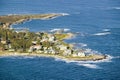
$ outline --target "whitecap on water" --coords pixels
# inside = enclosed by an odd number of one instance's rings
[[[64,29],[65,32],[70,31],[70,29],[66,29],[68,28]]]
[[[110,31],[110,29],[103,29],[103,31]]]
[[[50,32],[60,31],[61,30],[65,32],[70,31],[70,29],[64,28],[63,29],[59,28],[53,28],[55,29],[51,29]]]
[[[63,16],[71,15],[68,13],[50,13],[53,14],[61,14]]]
[[[86,47],[88,45],[84,43],[72,43],[74,46],[79,47]]]
[[[110,10],[120,10],[120,9],[119,5],[118,7],[108,7],[105,9]]]
[[[120,8],[120,7],[113,7],[113,9],[115,9],[119,10]]]
[[[97,66],[99,65],[93,64],[85,64],[87,63],[83,64],[79,64],[79,63],[76,65],[83,66],[88,68],[97,69],[101,69],[101,67]]]
[[[84,47],[88,45],[84,43],[78,43],[78,45],[80,45],[82,47]]]
[[[109,32],[102,32],[100,33],[96,33],[92,35],[98,36],[102,36],[112,34]]]
[[[65,13],[59,13],[62,14],[64,16],[70,15],[71,14]]]
[[[63,16],[69,15],[71,14],[66,13],[62,13]]]
[[[61,30],[60,28],[57,28],[50,30],[50,32],[53,32]]]
[[[58,58],[54,58],[55,61],[65,61],[65,60]]]

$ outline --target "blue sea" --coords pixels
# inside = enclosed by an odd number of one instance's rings
[[[17,14],[30,14],[51,13],[62,13],[67,14],[66,16],[58,17],[54,19],[48,20],[33,20],[26,22],[22,24],[14,25],[11,27],[18,28],[16,27],[25,28],[29,28],[31,32],[32,31],[35,32],[44,31],[48,31],[56,29],[65,29],[78,34],[77,36],[71,39],[65,41],[69,43],[74,43],[79,48],[83,48],[88,50],[88,51],[100,54],[104,54],[108,55],[108,58],[104,60],[98,61],[66,61],[58,59],[41,57],[12,57],[14,56],[6,57],[0,57],[0,80],[120,80],[120,0],[0,0],[0,15]]]

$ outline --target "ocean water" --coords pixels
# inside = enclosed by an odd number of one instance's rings
[[[0,0],[0,15],[17,14],[29,14],[50,13],[63,13],[70,14],[65,16],[49,20],[33,20],[17,25],[13,25],[14,28],[18,27],[29,28],[31,32],[32,30],[33,32],[42,31],[48,31],[56,29],[68,29],[72,32],[76,33],[80,33],[77,36],[72,39],[68,40],[66,40],[66,42],[75,43],[78,48],[84,48],[89,50],[87,51],[91,51],[100,54],[104,54],[109,55],[109,58],[105,60],[99,61],[81,61],[77,62],[73,61],[66,61],[58,59],[49,58],[41,57],[0,57],[0,80],[120,80],[120,0]]]

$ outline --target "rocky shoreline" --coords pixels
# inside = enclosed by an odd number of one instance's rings
[[[11,52],[0,52],[0,57],[6,57],[13,56],[17,57],[21,56],[25,57],[23,56],[32,57],[47,57],[52,58],[59,59],[67,61],[95,61],[100,60],[107,59],[107,55],[99,55],[97,54],[91,55],[84,57],[67,57],[59,55],[45,54],[31,53],[25,53]]]
[[[0,45],[3,45],[1,46],[0,47],[0,56],[38,56],[47,57],[58,58],[68,60],[83,61],[87,61],[91,60],[93,61],[105,59],[108,57],[105,55],[101,55],[89,53],[90,54],[86,53],[84,49],[74,49],[72,44],[67,44],[69,43],[64,42],[64,39],[68,39],[73,37],[76,35],[70,32],[66,33],[63,32],[63,30],[60,30],[53,33],[39,32],[35,33],[27,31],[21,31],[21,32],[13,30],[10,29],[10,25],[15,24],[21,23],[27,20],[34,19],[49,19],[54,18],[60,16],[65,16],[62,14],[37,14],[35,15],[14,15],[0,16],[0,29],[1,33],[0,38]]]

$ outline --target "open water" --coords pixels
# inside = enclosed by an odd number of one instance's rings
[[[120,0],[0,0],[0,15],[17,14],[29,14],[50,13],[63,13],[68,15],[49,20],[34,20],[17,25],[13,25],[13,27],[29,28],[30,30],[35,32],[40,31],[48,31],[56,29],[61,29],[70,30],[71,32],[80,33],[75,38],[65,41],[67,42],[74,43],[78,45],[75,45],[81,48],[85,48],[92,52],[96,52],[96,53],[109,55],[109,58],[105,60],[99,61],[85,61],[77,62],[71,61],[71,62],[58,59],[39,57],[0,57],[0,80],[120,80]]]

